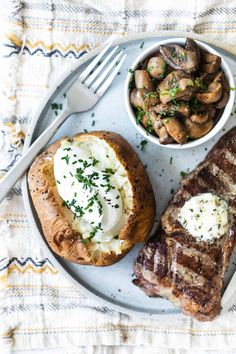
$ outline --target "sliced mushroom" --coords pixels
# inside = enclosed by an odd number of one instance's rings
[[[206,123],[208,121],[209,117],[208,113],[203,113],[205,114],[193,114],[190,116],[190,120],[195,123],[200,124]]]
[[[163,124],[161,127],[157,129],[157,128],[155,129],[158,134],[160,143],[164,145],[169,144],[174,142],[174,139],[169,135],[165,126]]]
[[[168,117],[164,119],[162,119],[162,121],[168,133],[174,140],[180,144],[184,144],[187,140],[187,134],[185,126],[177,119],[175,118]]]
[[[146,89],[149,91],[153,91],[154,90],[154,86],[150,76],[146,70],[135,70],[135,75],[134,73],[135,78],[135,82],[136,88],[143,89],[145,88]]]
[[[159,79],[163,79],[165,74],[166,68],[166,63],[162,57],[158,56],[159,57],[154,57],[150,58],[148,62],[147,69],[148,73],[154,78]]]
[[[205,73],[202,74],[198,77],[197,77],[195,81],[199,89],[204,90],[205,90],[208,85],[209,87],[209,84],[213,81],[214,81],[215,74]]]
[[[216,110],[213,104],[201,104],[198,109],[197,112],[199,114],[203,114],[207,113],[209,118],[209,119],[214,118],[215,118],[216,112]]]
[[[215,108],[220,109],[224,108],[227,104],[229,99],[229,95],[227,91],[223,90],[222,96],[219,101],[216,102],[215,107]]]
[[[150,119],[149,114],[144,114],[141,120],[142,125],[146,128],[148,127]]]
[[[179,88],[181,91],[185,91],[188,87],[194,87],[194,82],[192,78],[185,77],[187,78],[183,78],[179,80]]]
[[[159,84],[160,95],[160,99],[162,103],[166,103],[170,101],[175,99],[179,99],[183,97],[187,97],[190,99],[195,89],[194,83],[192,79],[191,75],[179,70],[176,70],[166,76],[164,80]]]
[[[167,116],[171,116],[180,115],[185,117],[186,118],[190,116],[190,110],[189,106],[185,102],[181,102],[177,104],[172,102],[165,104],[161,103],[157,105],[153,108],[155,112],[159,114],[163,117]]]
[[[214,124],[213,120],[211,119],[210,119],[206,122],[202,124],[199,124],[195,123],[190,119],[186,119],[185,121],[185,125],[187,130],[188,136],[192,139],[196,139],[201,137],[205,135],[213,128]]]
[[[169,135],[164,125],[163,124],[161,119],[159,115],[158,115],[152,110],[149,111],[149,112],[142,117],[142,121],[141,121],[144,127],[150,132],[154,132],[158,135],[160,143],[163,144],[168,144],[173,142],[173,140]]]
[[[224,108],[228,102],[229,98],[229,94],[228,92],[230,87],[228,82],[226,78],[224,73],[221,71],[215,76],[214,81],[214,82],[218,82],[221,83],[223,90],[222,96],[219,101],[216,102],[215,107],[218,109]]]
[[[213,82],[208,86],[207,90],[201,93],[197,93],[196,95],[198,100],[201,102],[208,104],[216,102],[221,98],[222,94],[222,85],[218,82]]]
[[[155,121],[158,119],[157,115],[155,115],[155,111],[154,113],[151,109],[150,111],[146,112],[142,118],[141,122],[142,124],[147,130],[149,132],[155,131],[154,126]]]
[[[184,101],[188,101],[186,102],[190,101],[191,97],[192,98],[193,93],[191,92],[186,93],[184,96],[181,96],[181,100]]]
[[[212,73],[216,73],[219,68],[220,65],[221,64],[216,61],[217,62],[207,63],[202,63],[201,65],[201,69],[203,72],[211,74]]]
[[[183,102],[179,105],[178,113],[184,117],[187,118],[190,116],[190,109],[189,105]]]
[[[168,134],[167,130],[162,121],[161,117],[154,112],[152,111],[151,110],[150,115],[154,122],[153,127],[153,128],[155,132],[159,137],[159,140],[161,144],[169,144],[173,142],[174,141],[172,137]]]
[[[172,44],[168,45],[161,45],[160,48],[160,52],[168,64],[175,69],[182,70],[186,72],[192,72],[197,70],[198,68],[199,60],[197,54],[195,50],[191,51],[185,49],[178,45]]]
[[[219,61],[220,60],[221,62],[221,58],[218,56],[214,54],[207,52],[203,50],[200,51],[201,56],[201,60],[206,63],[210,63],[217,60]]]
[[[228,91],[230,88],[230,86],[226,78],[224,73],[221,71],[215,76],[214,81],[217,82],[221,83],[223,89]]]
[[[147,91],[143,89],[139,89],[135,88],[131,91],[130,99],[131,105],[136,108],[139,108],[144,109],[145,105],[144,96],[144,91]]]
[[[218,56],[211,53],[206,52],[202,50],[201,51],[201,58],[202,62],[200,66],[201,71],[205,72],[206,73],[216,73],[219,68],[221,64],[221,58]]]
[[[197,56],[198,64],[200,61],[200,50],[196,42],[191,38],[186,38],[185,47],[186,50],[189,51],[195,51]]]
[[[153,57],[161,56],[160,55],[160,53],[161,52],[157,51],[153,53],[152,54],[145,58],[145,60],[140,63],[140,67],[142,70],[146,70],[148,65],[149,60]]]
[[[135,107],[136,108],[140,108],[145,111],[147,111],[151,105],[152,107],[160,102],[157,92],[148,92],[148,90],[146,89],[140,89],[134,88],[131,92],[130,99],[131,105]]]

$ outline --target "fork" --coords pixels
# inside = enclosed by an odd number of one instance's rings
[[[25,153],[4,177],[0,184],[0,203],[24,173],[38,154],[49,141],[57,130],[70,115],[74,113],[84,112],[90,109],[98,102],[110,85],[118,73],[126,57],[123,51],[118,51],[119,47],[117,46],[108,54],[107,54],[111,46],[110,42],[95,58],[79,76],[77,80],[72,85],[67,92],[67,109],[52,122],[48,127],[34,142]]]

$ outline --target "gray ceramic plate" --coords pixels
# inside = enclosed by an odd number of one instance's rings
[[[168,150],[153,144],[149,142],[142,152],[140,148],[140,143],[143,137],[136,132],[127,115],[124,105],[124,83],[128,68],[141,51],[141,47],[146,48],[162,38],[156,36],[152,38],[139,39],[121,43],[121,47],[125,49],[128,55],[120,73],[108,91],[95,108],[88,112],[71,116],[67,121],[58,131],[51,142],[66,135],[73,135],[85,129],[90,130],[109,130],[117,132],[124,136],[134,148],[147,168],[155,193],[157,205],[157,222],[160,214],[166,206],[173,192],[177,188],[181,178],[181,171],[187,172],[195,167],[204,157],[215,141],[219,138],[220,134],[210,142],[193,149],[181,151]],[[56,268],[73,281],[77,287],[96,296],[106,302],[108,306],[122,312],[145,315],[180,315],[180,311],[173,307],[171,303],[161,298],[149,298],[140,290],[132,284],[133,274],[133,264],[141,245],[136,246],[124,259],[112,266],[101,268],[77,265],[66,261],[53,253],[48,246],[44,238],[37,215],[30,199],[26,178],[24,177],[22,183],[25,208],[33,230],[33,235],[41,242],[41,246]],[[64,75],[55,87],[48,92],[31,125],[25,144],[26,148],[44,129],[55,118],[55,114],[51,109],[51,102],[64,102],[63,92],[65,93],[70,82],[76,79],[77,76],[99,50],[95,50],[82,58],[74,69]],[[235,58],[220,48],[217,48],[225,57],[232,70],[236,71]],[[225,280],[227,284],[233,273],[235,268],[232,262]],[[227,123],[226,130],[234,125],[234,116]],[[91,126],[94,119],[95,125]]]

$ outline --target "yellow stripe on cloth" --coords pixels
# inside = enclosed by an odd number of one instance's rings
[[[33,42],[27,39],[28,40],[23,41],[15,35],[13,34],[8,34],[7,36],[10,41],[18,47],[22,47],[23,44],[28,47],[32,49],[34,49],[38,47],[42,47],[47,50],[51,50],[57,48],[65,52],[71,49],[72,49],[78,52],[85,49],[87,50],[91,50],[91,46],[88,44],[82,44],[78,46],[76,44],[72,43],[63,46],[63,45],[58,42],[53,43],[49,45],[48,45],[44,42],[41,40],[39,40],[33,43]]]
[[[0,276],[0,280],[4,279],[6,278],[6,274],[8,275],[15,271],[19,273],[23,274],[27,272],[32,272],[35,274],[40,274],[46,272],[48,272],[52,274],[58,274],[58,272],[55,268],[51,267],[46,264],[39,268],[34,267],[32,264],[28,264],[23,266],[22,267],[17,264],[11,264],[6,270],[5,274],[4,274]]]

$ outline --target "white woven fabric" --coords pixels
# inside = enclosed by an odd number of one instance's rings
[[[0,100],[0,176],[4,175],[19,155],[24,141],[24,137],[35,110],[43,96],[61,74],[77,62],[84,53],[101,43],[110,36],[117,37],[146,32],[170,33],[193,33],[200,38],[203,33],[210,42],[219,41],[221,45],[235,53],[236,27],[236,1],[186,1],[176,0],[154,1],[108,0],[25,0],[8,0],[0,2],[1,23],[5,33],[1,40],[2,47],[5,57],[1,59]],[[155,320],[134,318],[112,311],[101,303],[97,303],[82,294],[63,278],[43,254],[33,236],[22,203],[19,183],[0,206],[0,354],[10,353],[12,349],[54,348],[59,347],[65,348],[65,353],[75,354],[90,353],[118,354],[175,353],[181,354],[194,349],[200,353],[206,349],[223,352],[236,349],[236,312],[231,311],[211,323],[198,323],[190,318],[167,320]]]

